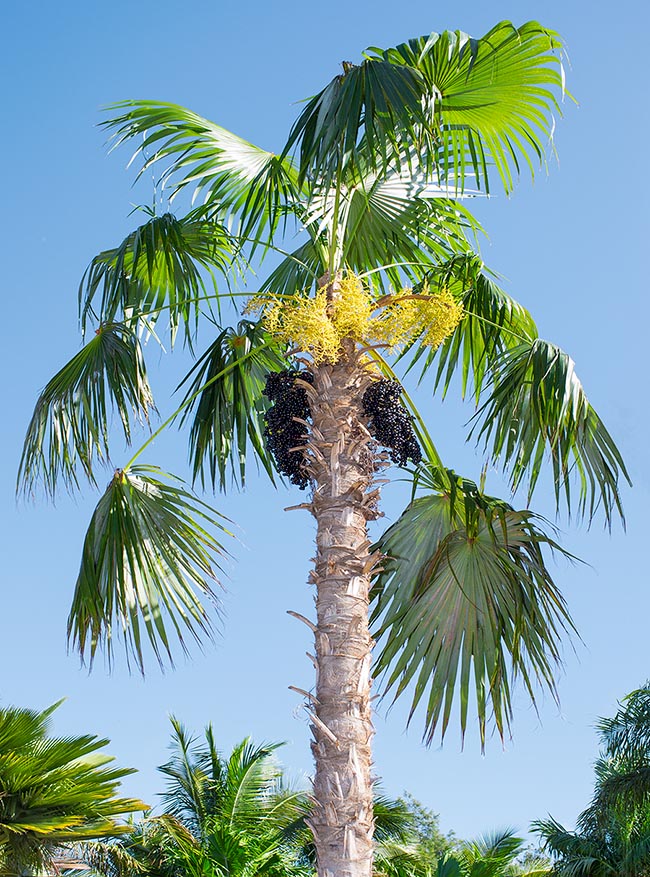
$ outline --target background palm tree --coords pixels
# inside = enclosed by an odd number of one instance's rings
[[[520,167],[543,159],[563,85],[559,37],[533,21],[518,28],[505,21],[477,41],[460,32],[432,34],[387,50],[371,49],[307,102],[280,152],[268,153],[188,110],[166,103],[126,101],[106,121],[118,145],[134,138],[143,171],[163,162],[160,185],[175,195],[189,190],[204,203],[183,216],[153,215],[117,247],[99,253],[83,276],[80,293],[81,326],[97,332],[44,389],[29,428],[18,478],[28,493],[41,478],[48,492],[77,485],[80,471],[94,483],[98,464],[109,458],[108,416],[112,406],[127,442],[136,419],[147,420],[154,405],[141,350],[142,333],[158,340],[166,313],[171,344],[179,337],[192,349],[202,316],[215,301],[219,333],[182,382],[187,389],[183,403],[114,476],[96,508],[87,534],[69,622],[70,639],[91,660],[101,646],[111,653],[116,630],[141,669],[146,639],[159,659],[171,654],[173,637],[202,639],[211,628],[206,608],[227,528],[225,521],[174,478],[136,461],[160,430],[175,420],[188,424],[194,479],[216,487],[245,481],[245,455],[254,453],[265,469],[312,491],[304,507],[316,519],[316,606],[315,641],[316,689],[306,694],[315,742],[314,808],[310,817],[321,873],[370,874],[373,848],[369,600],[380,644],[375,671],[385,671],[386,688],[425,705],[425,735],[447,729],[456,690],[463,732],[473,686],[482,740],[490,709],[501,734],[509,723],[513,676],[520,676],[532,697],[536,678],[552,688],[559,633],[572,624],[545,562],[544,548],[560,550],[540,517],[493,497],[443,464],[418,412],[394,380],[395,353],[445,394],[456,377],[479,406],[473,426],[491,461],[504,465],[514,489],[527,480],[531,494],[546,456],[551,462],[557,499],[591,518],[599,508],[608,520],[621,510],[618,485],[625,470],[614,443],[583,392],[568,354],[541,338],[529,313],[498,287],[473,250],[472,237],[479,227],[461,200],[473,192],[487,192],[495,177],[508,192]],[[420,494],[372,548],[367,524],[379,516],[380,473],[390,461],[407,466]],[[238,288],[223,285],[209,293],[201,271],[229,278],[269,250],[282,256],[237,326],[223,325]],[[278,245],[295,229],[302,237],[292,253]]]
[[[274,757],[280,743],[257,746],[247,739],[236,745],[226,758],[217,750],[212,727],[208,726],[201,741],[189,736],[179,721],[173,718],[172,758],[159,769],[168,782],[162,797],[164,812],[161,816],[149,815],[117,840],[81,844],[80,855],[101,877],[124,877],[139,873],[152,877],[187,877],[210,874],[226,877],[266,874],[281,877],[313,874],[316,864],[315,848],[306,821],[312,806],[308,792],[288,788],[282,769]],[[376,795],[374,806],[376,827],[375,840],[378,853],[377,871],[389,874],[422,873],[435,860],[420,841],[413,807],[401,800],[395,801]]]
[[[0,708],[0,874],[9,876],[36,873],[49,865],[55,852],[65,845],[86,839],[112,836],[127,830],[118,820],[122,816],[147,807],[140,800],[117,797],[120,780],[135,771],[108,766],[114,759],[100,751],[109,742],[90,735],[62,738],[49,735],[50,718],[59,703],[41,712],[13,707]]]
[[[526,845],[524,840],[516,835],[512,829],[503,829],[483,836],[477,839],[459,844],[457,848],[438,859],[436,873],[438,877],[545,877],[550,871],[550,862],[542,857],[526,854]]]
[[[601,753],[595,765],[596,780],[593,798],[588,807],[578,817],[576,831],[570,831],[552,818],[535,822],[533,828],[540,834],[546,848],[554,858],[554,871],[567,877],[597,877],[612,873],[632,877],[647,874],[650,864],[650,684],[646,684],[625,697],[614,717],[600,719],[597,726],[601,744]]]

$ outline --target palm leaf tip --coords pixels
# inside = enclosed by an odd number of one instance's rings
[[[491,395],[478,411],[474,433],[487,444],[491,441],[491,452],[494,462],[500,461],[509,472],[513,491],[527,478],[529,498],[535,488],[546,453],[551,457],[557,507],[564,501],[569,512],[575,505],[579,515],[586,515],[591,521],[600,508],[609,527],[616,511],[624,521],[619,485],[621,478],[631,483],[622,456],[607,429],[589,402],[575,371],[573,360],[563,351],[549,342],[534,337],[504,352],[498,364]],[[577,482],[578,497],[574,501],[572,484]]]
[[[527,510],[517,511],[506,503],[481,493],[475,485],[451,472],[429,472],[429,493],[413,500],[397,522],[384,533],[376,546],[386,558],[374,584],[372,620],[380,646],[375,669],[384,675],[384,694],[392,690],[396,698],[409,689],[412,700],[409,722],[421,701],[425,706],[425,740],[430,744],[438,726],[444,738],[456,696],[460,702],[460,723],[463,736],[466,730],[471,689],[476,703],[481,742],[484,746],[488,708],[492,709],[495,726],[502,737],[511,722],[511,687],[518,677],[534,703],[536,682],[543,684],[555,697],[554,668],[561,661],[560,634],[574,630],[566,605],[546,565],[543,548],[569,556],[542,528],[543,520]]]
[[[139,339],[128,327],[117,323],[108,323],[100,326],[94,336],[48,383],[38,398],[26,435],[17,480],[19,493],[31,494],[41,480],[47,494],[53,498],[61,481],[68,490],[77,489],[79,469],[95,485],[95,463],[109,460],[109,428],[111,411],[117,412],[125,439],[130,442],[133,421],[147,422],[154,406]]]
[[[203,602],[217,602],[212,583],[217,580],[218,563],[227,553],[212,531],[230,535],[221,516],[182,486],[182,482],[154,467],[134,466],[128,470],[117,470],[94,512],[84,543],[81,563],[68,622],[68,640],[83,658],[92,663],[98,649],[104,650],[110,664],[115,638],[123,639],[128,662],[131,658],[144,673],[144,646],[148,643],[160,665],[167,659],[171,662],[171,638],[175,637],[187,652],[186,633],[198,644],[212,637],[213,626]]]

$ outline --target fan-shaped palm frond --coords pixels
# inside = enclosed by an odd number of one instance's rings
[[[384,173],[366,169],[350,172],[332,188],[315,190],[302,220],[314,239],[323,236],[328,245],[338,246],[334,261],[358,274],[370,274],[386,293],[389,287],[400,288],[406,280],[415,283],[424,276],[427,269],[449,259],[450,255],[468,250],[467,232],[476,233],[481,227],[473,216],[440,185],[429,180],[413,159]],[[387,254],[392,261],[386,266]]]
[[[140,800],[116,797],[121,779],[134,771],[110,766],[113,759],[102,752],[108,741],[89,735],[60,738],[49,736],[49,718],[59,703],[41,712],[10,707],[0,709],[0,873],[7,876],[24,874],[26,869],[42,869],[58,846],[89,838],[97,838],[118,834],[125,829],[115,820],[122,815],[146,808]]]
[[[395,689],[396,697],[413,683],[411,716],[422,699],[426,702],[425,737],[429,743],[439,723],[444,736],[457,690],[459,695],[461,731],[465,733],[472,675],[481,739],[484,743],[487,711],[490,702],[498,731],[502,735],[511,718],[511,681],[519,675],[532,699],[534,678],[553,690],[552,668],[559,659],[559,631],[573,628],[570,618],[545,562],[543,548],[564,552],[542,529],[544,521],[528,510],[516,511],[505,502],[482,494],[476,485],[451,473],[425,469],[420,475],[419,487],[427,486],[432,492],[415,499],[375,546],[386,556],[372,592],[374,630],[381,643],[375,669],[385,672],[385,692]]]
[[[160,663],[165,652],[171,660],[170,626],[183,649],[185,631],[199,642],[202,635],[210,636],[211,624],[200,598],[214,599],[209,581],[215,579],[214,558],[225,555],[224,549],[207,527],[227,533],[221,516],[181,486],[182,482],[154,467],[134,466],[128,470],[117,470],[95,510],[84,543],[82,558],[68,623],[68,636],[75,648],[92,662],[98,648],[103,646],[110,661],[115,637],[123,637],[127,652],[143,670],[143,631]]]
[[[454,182],[462,192],[468,169],[476,183],[489,191],[488,165],[494,165],[506,191],[510,191],[523,159],[533,172],[533,160],[542,163],[554,126],[553,111],[560,111],[557,100],[563,90],[563,75],[561,59],[561,43],[557,34],[532,21],[516,28],[510,21],[502,21],[481,38],[475,39],[460,31],[424,36],[385,51],[374,49],[376,56],[418,71],[424,85],[423,99],[428,102],[428,119],[433,153],[437,149],[437,167],[442,177]]]
[[[518,28],[504,21],[476,40],[459,31],[421,37],[387,50],[369,49],[360,65],[344,64],[344,70],[308,103],[292,129],[284,151],[299,148],[301,177],[319,177],[331,184],[341,166],[355,166],[361,146],[377,169],[385,170],[392,164],[399,165],[414,152],[425,159],[428,173],[435,172],[462,192],[469,170],[477,182],[488,190],[488,164],[494,164],[506,190],[510,190],[521,160],[542,159],[552,130],[552,117],[563,82],[559,53],[561,46],[557,35],[532,21]]]
[[[189,445],[194,480],[199,478],[203,487],[208,480],[214,489],[218,480],[222,489],[226,488],[228,467],[243,486],[245,479],[246,456],[249,444],[273,481],[273,462],[265,447],[263,415],[269,405],[263,394],[267,373],[289,368],[283,352],[259,324],[244,320],[237,327],[223,329],[213,343],[199,359],[179,386],[187,385],[186,401],[192,399],[184,409],[180,426],[191,419]]]
[[[304,242],[295,250],[282,259],[278,265],[263,283],[261,287],[261,291],[270,291],[277,295],[285,296],[299,294],[317,287],[317,280],[327,271],[326,247],[310,238]]]
[[[26,493],[31,493],[41,478],[48,494],[54,496],[60,480],[70,490],[78,487],[78,467],[92,483],[96,484],[94,469],[95,460],[102,462],[109,460],[109,427],[111,410],[117,411],[126,441],[130,443],[132,418],[146,420],[153,403],[140,344],[134,332],[123,324],[109,323],[100,326],[95,335],[48,383],[39,396],[26,436],[18,474],[18,487]]]
[[[492,392],[477,414],[480,423],[474,427],[479,439],[490,441],[493,461],[500,461],[509,471],[514,491],[527,476],[529,499],[537,482],[546,452],[551,458],[557,506],[562,495],[570,511],[572,474],[578,481],[578,512],[592,519],[598,507],[602,507],[607,522],[611,523],[612,512],[616,511],[623,516],[618,484],[621,477],[629,480],[621,455],[604,425],[588,401],[574,369],[573,359],[550,342],[537,338],[521,343],[504,353],[498,365]]]
[[[386,170],[393,163],[400,165],[404,157],[412,154],[420,144],[419,128],[427,123],[422,103],[423,81],[417,71],[405,65],[398,66],[377,58],[366,58],[360,65],[343,62],[343,73],[338,75],[318,94],[309,101],[292,128],[284,150],[285,155],[297,147],[300,160],[300,179],[317,178],[329,188],[343,165],[352,170],[358,163],[358,144],[363,134],[367,145],[365,153],[373,168]]]
[[[103,126],[113,131],[112,138],[115,147],[135,137],[140,141],[134,157],[142,156],[143,164],[140,174],[159,161],[164,163],[160,182],[165,186],[172,184],[172,197],[185,188],[194,189],[194,197],[201,196],[206,203],[223,213],[239,219],[238,235],[242,238],[271,239],[280,219],[300,196],[296,172],[288,158],[263,150],[221,127],[182,107],[169,103],[150,101],[123,101],[108,108],[109,113],[119,113],[104,121]]]
[[[205,270],[211,275],[216,288],[215,269],[226,277],[236,257],[234,240],[224,226],[201,211],[195,211],[183,218],[177,218],[171,213],[155,216],[132,232],[116,247],[102,252],[93,259],[82,278],[79,291],[79,303],[82,328],[85,332],[89,318],[94,317],[105,323],[118,319],[150,331],[163,314],[167,310],[172,343],[180,325],[184,324],[187,338],[191,338],[199,318],[201,301],[208,298],[201,270]]]

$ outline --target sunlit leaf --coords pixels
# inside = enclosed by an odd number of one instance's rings
[[[123,101],[108,108],[108,113],[117,113],[102,124],[113,132],[112,139],[115,146],[136,137],[138,144],[134,157],[143,159],[140,174],[157,163],[162,163],[160,183],[165,187],[171,186],[173,198],[179,191],[187,188],[197,197],[238,222],[236,232],[241,238],[270,239],[279,222],[300,194],[296,172],[289,159],[261,149],[229,131],[178,105],[153,101]]]
[[[472,253],[459,255],[425,272],[425,279],[431,290],[448,289],[464,307],[464,317],[456,329],[435,352],[421,346],[412,348],[403,355],[410,359],[408,372],[418,363],[421,369],[420,380],[435,366],[434,390],[441,386],[443,397],[448,391],[454,376],[460,371],[461,391],[464,397],[470,388],[476,404],[483,390],[490,385],[503,352],[516,346],[522,341],[538,337],[534,321],[526,309],[508,295],[490,278],[479,258]]]
[[[59,703],[40,712],[16,707],[0,707],[0,874],[50,873],[53,856],[62,845],[86,839],[117,835],[125,830],[118,820],[126,814],[145,809],[146,805],[139,800],[118,797],[120,781],[134,770],[115,767],[104,749],[108,741],[92,735],[55,737],[49,733],[50,718]]]
[[[237,327],[224,329],[197,362],[180,385],[187,385],[186,400],[195,397],[184,410],[180,425],[190,422],[189,445],[194,480],[199,479],[204,487],[208,481],[214,489],[218,479],[221,489],[226,488],[228,468],[243,487],[245,479],[246,457],[250,446],[269,475],[273,480],[273,462],[265,447],[263,416],[270,403],[263,395],[267,373],[287,369],[288,362],[277,345],[259,324],[243,320]]]
[[[574,368],[573,360],[555,345],[541,339],[531,339],[505,352],[499,362],[492,392],[477,414],[478,422],[474,429],[478,438],[489,444],[493,461],[500,461],[509,472],[513,491],[527,478],[529,498],[537,482],[545,457],[550,456],[557,504],[564,498],[568,509],[572,507],[572,478],[577,482],[578,498],[575,504],[580,515],[586,514],[591,521],[600,507],[609,525],[614,511],[623,516],[618,481],[629,478],[619,451],[606,428],[588,401]]]

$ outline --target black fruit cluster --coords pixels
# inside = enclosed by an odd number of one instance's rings
[[[362,398],[363,412],[370,418],[368,429],[379,444],[389,449],[391,462],[404,467],[409,459],[416,464],[422,460],[421,451],[413,430],[410,416],[400,401],[401,385],[396,381],[382,379],[372,383],[365,392]]]
[[[309,383],[313,383],[313,376],[309,371],[285,370],[286,371],[268,373],[263,393],[273,404],[265,414],[265,436],[267,447],[275,460],[279,472],[288,477],[290,481],[301,489],[305,489],[310,482],[305,467],[305,455],[303,451],[290,451],[294,447],[304,445],[305,425],[294,421],[295,416],[305,421],[310,417],[311,411],[306,390],[296,384],[296,378]]]

